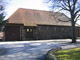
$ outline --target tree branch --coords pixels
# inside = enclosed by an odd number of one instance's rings
[[[73,12],[75,12],[75,6],[77,2],[77,0],[73,0]]]
[[[71,9],[70,0],[68,0],[68,4],[71,12]]]
[[[76,14],[80,12],[80,9],[78,9],[75,13],[75,15],[78,15]]]
[[[80,13],[75,19],[74,23],[75,22],[76,23],[77,22],[79,17],[80,17]]]
[[[71,11],[67,8],[68,6],[69,5],[65,6],[67,5],[61,3],[61,6],[60,7],[64,10]]]

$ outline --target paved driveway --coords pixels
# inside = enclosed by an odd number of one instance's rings
[[[65,49],[66,46],[70,47],[72,45],[68,44],[67,44],[63,41],[59,41],[53,40],[55,41],[51,40],[45,40],[47,41],[42,40],[44,41],[29,41],[31,42],[27,41],[25,41],[21,42],[23,41],[19,42],[6,42],[2,43],[4,42],[0,43],[0,51],[1,49],[0,54],[0,60],[44,60],[45,55],[50,49],[60,46]],[[75,45],[74,43],[72,46],[72,48],[74,44]],[[66,42],[67,42],[67,41],[66,40]],[[68,42],[69,42],[69,41],[68,40]]]
[[[43,60],[44,58],[44,56],[47,52],[49,50],[52,48],[59,46],[58,45],[51,41],[37,41],[31,42],[27,41],[29,42],[26,41],[22,42],[9,42],[5,43],[5,42],[0,44],[0,48],[4,50],[3,51],[1,51],[5,53],[1,53],[0,56],[0,60]]]

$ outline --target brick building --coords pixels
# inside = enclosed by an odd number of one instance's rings
[[[35,39],[47,39],[62,38],[71,38],[71,22],[69,21],[70,19],[65,15],[61,13],[46,11],[35,10],[29,9],[25,9],[21,8],[19,9],[11,16],[10,17],[8,20],[5,30],[5,39],[6,41],[10,40],[14,41],[15,40],[20,40]],[[80,37],[80,28],[76,23],[76,36],[79,37]]]

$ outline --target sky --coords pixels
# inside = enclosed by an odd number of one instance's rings
[[[13,0],[7,5],[9,6],[7,6],[5,11],[7,12],[6,18],[7,18],[13,14],[17,9],[22,8],[31,9],[44,10],[49,10],[49,8],[42,2],[45,0]]]

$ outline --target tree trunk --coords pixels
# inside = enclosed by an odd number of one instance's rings
[[[76,39],[75,30],[75,24],[74,20],[71,20],[72,26],[72,43],[76,43]]]

